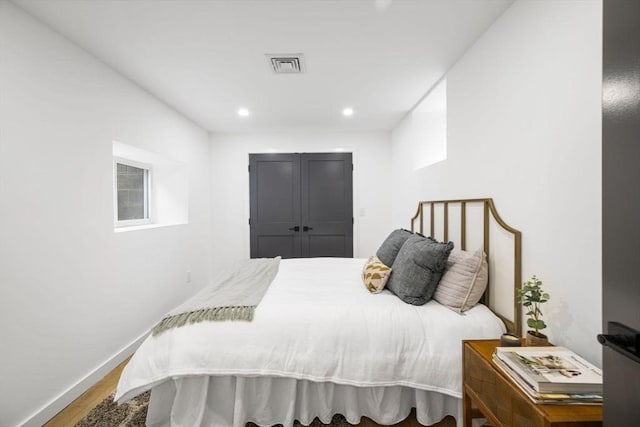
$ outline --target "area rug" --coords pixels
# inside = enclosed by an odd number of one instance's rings
[[[149,400],[149,391],[133,399],[127,403],[119,406],[113,401],[113,394],[106,398],[79,422],[75,427],[144,427]],[[342,415],[335,415],[330,424],[325,424],[316,419],[310,424],[310,427],[347,427],[351,426]],[[247,423],[245,427],[259,427],[252,423]],[[293,427],[304,427],[296,421]]]
[[[129,401],[125,404],[118,406],[113,400],[114,394],[112,394],[105,399],[87,414],[80,422],[76,424],[76,427],[144,427],[146,418],[150,392],[146,392]]]

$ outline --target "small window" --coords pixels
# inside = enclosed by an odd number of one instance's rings
[[[413,166],[415,171],[447,159],[447,81],[444,77],[440,82],[435,85],[413,111],[411,117],[411,123],[414,141]]]
[[[119,158],[115,158],[114,163],[115,223],[117,227],[147,224],[151,223],[150,210],[150,198],[151,166]]]

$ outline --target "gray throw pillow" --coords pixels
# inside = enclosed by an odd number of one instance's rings
[[[401,248],[407,239],[413,235],[410,231],[403,229],[398,229],[393,231],[392,231],[379,248],[376,253],[376,255],[384,265],[391,267],[395,260]]]
[[[454,246],[452,242],[440,243],[431,238],[415,234],[408,238],[398,253],[392,267],[392,273],[387,283],[387,288],[405,302],[414,305],[422,305],[431,299],[447,265],[447,260]]]

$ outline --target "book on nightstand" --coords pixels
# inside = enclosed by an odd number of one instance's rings
[[[602,393],[541,393],[536,391],[517,373],[510,368],[494,354],[493,361],[498,368],[507,375],[518,388],[523,391],[526,396],[536,404],[580,404],[597,405],[602,404]]]
[[[546,346],[548,347],[496,347],[493,358],[497,366],[517,383],[523,391],[533,399],[538,401],[573,400],[581,402],[602,400],[602,371],[570,350],[562,347]]]

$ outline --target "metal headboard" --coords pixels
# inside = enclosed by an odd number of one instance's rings
[[[411,231],[429,235],[437,239],[436,233],[442,233],[441,240],[449,242],[451,233],[450,226],[451,219],[450,210],[459,210],[459,233],[459,241],[453,241],[458,249],[467,250],[467,238],[470,231],[468,224],[469,220],[468,215],[469,208],[479,206],[481,210],[482,246],[489,262],[489,284],[483,298],[483,303],[502,319],[509,332],[521,335],[521,323],[522,311],[521,306],[517,299],[517,293],[521,286],[522,281],[521,272],[522,265],[521,246],[521,232],[506,224],[499,215],[491,198],[445,200],[431,201],[419,201],[416,214],[411,218]],[[513,238],[513,282],[509,279],[504,283],[494,283],[493,279],[491,258],[493,257],[491,239],[492,218],[497,226]],[[502,293],[509,293],[513,303],[513,314],[504,314],[491,299],[492,293],[507,295]],[[425,216],[428,216],[428,233],[425,233]],[[419,225],[416,231],[416,221]],[[435,217],[441,217],[438,221]]]

